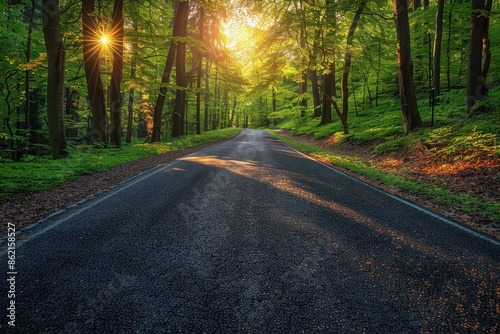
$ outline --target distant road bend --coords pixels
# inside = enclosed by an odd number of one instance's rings
[[[22,232],[16,247],[16,327],[7,327],[7,317],[2,316],[0,332],[25,333],[424,333],[500,333],[499,242],[365,184],[304,156],[275,139],[264,131],[246,130],[235,138],[146,173]],[[2,310],[7,310],[7,293],[2,292]],[[2,264],[7,255],[2,251]]]

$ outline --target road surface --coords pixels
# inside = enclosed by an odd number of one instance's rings
[[[404,333],[498,333],[500,329],[499,242],[376,189],[306,157],[278,141],[264,131],[247,130],[235,138],[146,173],[44,221],[17,235],[14,282],[3,279],[1,332],[25,333]],[[8,326],[10,303],[15,305],[15,327]],[[7,267],[7,251],[1,251],[3,268]],[[7,293],[14,288],[15,298]]]

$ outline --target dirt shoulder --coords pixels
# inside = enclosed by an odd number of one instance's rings
[[[429,185],[435,185],[448,190],[454,194],[470,194],[478,198],[487,197],[490,201],[499,203],[500,197],[500,159],[491,157],[480,157],[470,160],[443,160],[427,151],[418,149],[391,154],[379,155],[374,154],[374,149],[381,141],[375,141],[364,144],[344,142],[342,144],[336,143],[330,138],[316,140],[313,135],[301,136],[293,136],[286,130],[279,130],[279,134],[295,141],[310,144],[341,155],[360,158],[380,170],[399,174]],[[444,205],[437,202],[435,198],[421,194],[415,195],[392,186],[388,186],[379,181],[375,181],[338,166],[333,166],[342,171],[388,192],[409,200],[442,215],[472,228],[500,239],[500,222],[488,219],[479,213],[465,213],[457,206]]]

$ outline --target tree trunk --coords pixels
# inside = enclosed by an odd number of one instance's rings
[[[129,91],[128,108],[127,127],[126,138],[126,143],[131,143],[132,141],[133,123],[133,110],[134,98],[135,90],[133,86],[132,86]],[[131,61],[131,64],[130,77],[133,82],[134,78],[135,80],[136,72],[137,61],[134,55]]]
[[[413,11],[415,11],[419,8],[421,7],[421,0],[412,0],[412,7]]]
[[[331,107],[330,97],[333,96],[334,82],[334,77],[333,70],[323,75],[324,84],[323,91],[324,89],[323,96],[323,106],[321,124],[322,125],[328,124],[332,122]]]
[[[439,96],[441,83],[440,77],[441,73],[440,69],[441,67],[441,51],[442,39],[443,21],[443,17],[445,0],[438,0],[438,7],[436,17],[436,27],[434,43],[433,54],[433,86],[435,90],[435,96]]]
[[[25,72],[25,80],[24,84],[25,96],[25,127],[28,131],[29,137],[29,141],[32,142],[32,138],[33,134],[31,130],[31,115],[30,82],[30,74],[31,72],[28,68]],[[32,33],[34,24],[33,20],[35,15],[36,5],[35,0],[31,0],[31,8],[29,20],[28,25],[27,44],[26,49],[26,64],[29,64],[31,60]]]
[[[217,63],[216,66],[215,70],[214,87],[214,95],[213,108],[210,114],[211,114],[210,120],[211,122],[211,130],[216,130],[217,128],[217,113],[219,96],[218,94],[219,90],[218,85],[218,74]]]
[[[229,123],[230,128],[231,127],[233,127],[234,122],[234,118],[237,106],[237,97],[235,94],[234,98],[232,112]]]
[[[204,116],[204,130],[205,132],[209,131],[209,115],[210,97],[209,76],[210,71],[210,67],[208,59],[206,60],[205,69],[205,95]]]
[[[317,72],[314,68],[310,70],[311,82],[311,88],[313,96],[314,110],[314,117],[321,117],[322,114],[321,109],[321,99],[319,90]]]
[[[123,0],[115,0],[112,18],[112,29],[110,39],[111,44],[110,49],[112,56],[113,62],[109,96],[110,106],[110,143],[117,146],[121,146],[121,134],[122,130],[121,121],[121,110],[122,104],[121,87],[121,83],[123,75],[123,46],[124,30],[123,7]]]
[[[177,85],[173,116],[172,135],[174,137],[178,137],[184,135],[184,129],[183,122],[185,113],[187,85],[186,72],[185,68],[186,64],[185,58],[186,56],[186,44],[184,39],[187,35],[187,22],[189,11],[189,1],[178,1],[178,10],[177,14],[180,22],[179,31],[179,35],[180,39],[177,41],[176,64],[176,85]],[[178,21],[176,17],[176,25]]]
[[[277,126],[278,122],[276,115],[277,111],[277,91],[275,86],[273,86],[272,89],[272,111],[274,115],[273,120],[273,125],[276,126]],[[234,110],[233,112],[233,117],[234,115]]]
[[[488,93],[488,89],[485,78],[483,75],[482,63],[483,51],[483,36],[487,35],[488,26],[486,17],[490,14],[486,7],[485,0],[472,0],[471,28],[469,56],[467,78],[467,109],[470,113],[476,101],[484,99]],[[492,0],[487,0],[489,4]]]
[[[301,95],[301,96],[307,93],[307,75],[305,72],[302,76],[301,82],[299,84],[299,95]],[[301,116],[305,116],[307,108],[307,100],[305,97],[301,97],[300,101],[301,111]]]
[[[108,136],[108,122],[102,81],[100,75],[99,53],[101,48],[100,41],[100,37],[97,33],[99,29],[94,19],[91,15],[94,11],[94,0],[82,0],[82,7],[83,41],[83,58],[87,84],[87,87],[92,114],[93,130],[90,136],[91,141],[107,144]]]
[[[348,110],[349,104],[348,100],[349,96],[348,91],[348,78],[351,65],[351,57],[352,59],[351,50],[353,37],[362,14],[364,10],[366,4],[365,0],[361,0],[361,1],[357,9],[349,30],[348,32],[347,39],[346,51],[344,64],[344,68],[341,85],[342,103],[342,118],[343,122],[347,122]],[[344,126],[344,133],[348,135],[348,129]]]
[[[48,67],[47,100],[47,110],[49,135],[53,159],[57,159],[67,154],[65,151],[67,145],[64,124],[64,84],[65,62],[65,52],[61,36],[59,24],[60,11],[59,8],[59,0],[42,0],[42,10],[44,22],[43,27],[43,31],[47,53]]]
[[[447,74],[446,72],[447,80],[447,89],[449,93],[451,90],[451,56],[452,58],[451,49],[452,29],[453,9],[455,2],[455,0],[451,0],[451,7],[449,11],[447,24],[448,24],[447,46],[447,70],[446,68]]]
[[[158,142],[161,140],[162,115],[167,92],[166,84],[169,83],[177,49],[177,41],[176,39],[179,35],[182,24],[181,19],[183,13],[179,13],[179,1],[177,1],[175,6],[174,17],[173,37],[170,43],[169,50],[167,56],[166,61],[161,80],[160,92],[159,93],[156,100],[153,117],[153,125],[151,139],[151,143]]]
[[[195,122],[196,134],[201,134],[201,87],[203,72],[202,68],[203,64],[203,53],[200,51],[197,52],[199,59],[198,58],[197,78],[197,82],[196,105],[196,120]],[[204,35],[205,15],[205,11],[203,6],[199,7],[200,14],[199,21],[199,42],[204,44]]]
[[[404,133],[408,134],[422,124],[421,118],[418,109],[413,77],[413,64],[411,56],[411,51],[410,32],[407,5],[407,0],[393,0],[394,11],[394,15],[397,33],[398,76],[399,78],[399,93],[401,104],[404,126]]]
[[[375,102],[375,106],[378,107],[379,92],[380,82],[381,62],[381,43],[382,42],[378,41],[378,49],[377,64],[376,79],[376,83]]]
[[[301,117],[305,116],[307,108],[307,100],[303,95],[308,92],[307,91],[307,69],[304,69],[302,73],[302,77],[299,83],[299,95],[301,96],[299,105],[302,107],[300,113]],[[300,45],[301,49],[305,49],[306,45],[305,18],[304,21],[304,25],[301,29],[300,34]],[[302,59],[302,63],[306,63],[306,59]],[[302,1],[300,7],[303,8]],[[305,54],[301,57],[305,58]],[[304,12],[303,9],[302,12]]]
[[[483,38],[483,64],[482,75],[485,81],[486,81],[490,66],[491,59],[491,55],[489,35],[489,30],[490,18],[492,6],[492,0],[487,0],[485,6],[487,13],[485,20],[485,27],[484,25],[482,40]]]

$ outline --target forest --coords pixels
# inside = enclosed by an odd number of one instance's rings
[[[498,36],[491,1],[412,1],[333,1],[329,0],[261,1],[216,0],[212,1],[107,1],[103,0],[65,1],[1,1],[1,91],[4,102],[0,107],[1,117],[2,158],[10,153],[15,161],[28,154],[47,155],[50,146],[54,159],[67,154],[67,147],[82,144],[121,146],[136,137],[155,142],[164,138],[230,127],[257,127],[274,125],[285,119],[317,118],[324,125],[340,119],[344,133],[349,134],[349,113],[373,108],[399,95],[405,134],[421,126],[423,122],[418,103],[425,99],[432,105],[459,100],[470,115],[479,110],[488,112],[496,103],[497,94],[489,94],[499,80],[497,62],[491,60],[497,43],[489,41]]]
[[[498,157],[500,64],[497,60],[500,34],[491,0],[414,0],[410,1],[346,0],[245,1],[241,0],[42,0],[2,0],[0,4],[1,47],[0,88],[3,102],[0,106],[0,161],[3,166],[24,162],[45,162],[51,159],[67,159],[82,152],[98,152],[98,156],[114,155],[113,150],[165,142],[180,137],[201,135],[226,128],[285,128],[296,134],[314,134],[316,138],[330,136],[338,140],[366,141],[383,137],[377,151],[391,150],[408,144],[412,134],[419,133],[418,142],[426,149],[443,150],[442,143],[447,140],[456,144],[445,148],[451,152],[483,149],[488,155]]]

